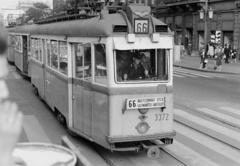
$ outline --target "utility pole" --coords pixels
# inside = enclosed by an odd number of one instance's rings
[[[204,15],[205,15],[204,20],[204,53],[203,60],[205,60],[207,56],[207,49],[208,41],[207,43],[208,37],[208,0],[205,0],[205,4]]]

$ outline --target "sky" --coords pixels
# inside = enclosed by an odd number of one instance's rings
[[[31,1],[36,2],[42,2],[48,4],[50,6],[52,2],[52,0],[0,0],[0,4],[1,4],[0,8],[8,8],[12,9],[16,8],[17,4],[18,6],[18,1],[23,2],[33,2]]]

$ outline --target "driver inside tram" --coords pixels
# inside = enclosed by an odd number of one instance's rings
[[[148,78],[149,74],[149,71],[143,66],[147,66],[145,65],[145,61],[143,61],[143,60],[145,56],[144,53],[134,52],[133,55],[133,61],[130,65],[128,69],[128,73],[124,73],[123,77],[124,81],[129,80],[139,80],[143,79]]]

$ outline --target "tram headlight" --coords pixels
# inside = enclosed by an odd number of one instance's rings
[[[146,114],[149,110],[150,109],[138,109],[138,110],[142,115]]]
[[[136,128],[138,132],[138,133],[143,134],[144,134],[148,131],[150,127],[147,122],[140,122],[136,127]]]

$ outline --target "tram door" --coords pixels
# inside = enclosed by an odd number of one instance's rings
[[[73,89],[73,127],[77,130],[83,133],[87,136],[91,137],[92,129],[92,106],[91,102],[92,98],[91,96],[92,92],[91,93],[90,85],[92,81],[91,66],[91,45],[89,44],[79,45],[81,44],[73,44],[72,47],[73,53],[72,51],[73,57]]]
[[[28,73],[28,37],[27,36],[23,36],[23,71],[24,73]]]

